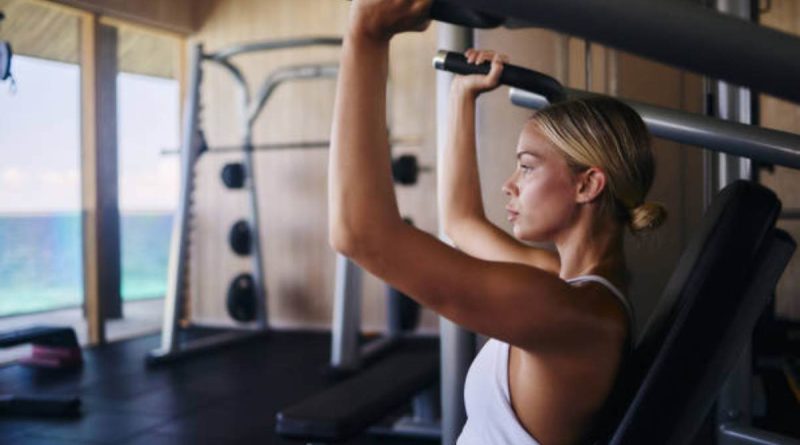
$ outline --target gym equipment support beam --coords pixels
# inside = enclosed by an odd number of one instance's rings
[[[476,342],[475,334],[440,316],[440,346],[441,400],[442,416],[441,421],[442,445],[454,445],[466,421],[464,402],[464,383],[469,366],[475,354]],[[436,83],[437,98],[436,102],[437,118],[437,159],[441,160],[445,149],[450,85],[453,75],[445,72],[437,72]],[[438,46],[457,51],[464,51],[473,45],[473,34],[471,29],[448,25],[438,27]],[[442,226],[439,226],[439,237],[446,242],[450,243],[445,234]],[[441,222],[443,218],[437,218]]]
[[[506,26],[513,26],[515,20],[529,26],[540,26],[583,38],[675,66],[751,88],[778,97],[800,103],[800,90],[797,86],[797,80],[800,76],[800,38],[720,13],[688,1],[648,0],[437,0],[454,8],[469,8],[485,13],[513,19],[505,22]]]
[[[636,110],[645,122],[654,136],[686,144],[753,159],[766,164],[780,165],[800,169],[800,136],[792,133],[768,129],[657,106],[628,100],[622,100]],[[508,94],[513,105],[534,109],[544,108],[549,103],[543,96],[513,87]],[[596,94],[566,88],[566,97],[584,97]]]
[[[751,159],[767,164],[780,165],[800,169],[800,136],[791,133],[763,128],[633,101],[622,100],[638,112],[647,125],[652,134],[658,137]],[[509,94],[512,104],[533,109],[545,108],[552,100],[597,96],[597,94],[564,87],[548,76],[519,66],[507,65],[508,76],[501,76],[501,83],[512,87]],[[434,68],[463,74],[488,73],[489,63],[479,66],[467,64],[462,54],[440,50],[433,60]]]

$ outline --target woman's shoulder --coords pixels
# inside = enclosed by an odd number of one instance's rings
[[[565,280],[572,288],[573,297],[577,299],[579,309],[587,319],[587,323],[591,323],[595,325],[594,331],[598,336],[593,343],[599,340],[613,347],[625,343],[633,334],[635,323],[633,309],[626,295],[627,288],[623,280],[613,280],[598,274],[591,274]]]

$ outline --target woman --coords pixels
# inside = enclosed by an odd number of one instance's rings
[[[468,419],[458,443],[571,444],[584,438],[611,390],[630,337],[631,313],[623,294],[628,282],[622,246],[624,226],[635,230],[658,225],[664,217],[663,207],[643,202],[654,174],[647,130],[634,111],[612,100],[573,101],[538,113],[524,126],[517,149],[518,166],[504,186],[514,238],[490,224],[483,214],[475,154],[474,115],[476,96],[497,86],[504,57],[470,50],[466,55],[473,64],[492,58],[492,71],[486,76],[459,77],[452,85],[450,140],[447,153],[439,166],[440,204],[447,232],[459,251],[404,223],[397,208],[390,171],[390,157],[385,117],[389,43],[395,33],[426,28],[430,0],[356,0],[353,4],[340,67],[332,137],[329,186],[331,245],[361,266],[453,322],[491,338],[470,368],[465,391]],[[556,253],[533,248],[519,241],[549,241],[555,243]]]

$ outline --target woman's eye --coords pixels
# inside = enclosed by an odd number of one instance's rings
[[[519,168],[523,173],[527,173],[534,169],[532,168],[534,167],[527,165],[521,164],[520,163]]]

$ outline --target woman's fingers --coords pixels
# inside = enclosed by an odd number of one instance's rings
[[[492,60],[494,56],[494,51],[490,51],[486,50],[488,51],[482,51],[478,54],[476,63],[479,64]]]
[[[480,93],[492,90],[498,87],[503,69],[503,64],[508,62],[509,59],[507,55],[497,53],[491,50],[478,50],[471,48],[465,51],[464,55],[468,63],[478,65],[488,62],[491,62],[490,72],[485,75],[476,75],[459,76],[459,84],[467,89]]]
[[[464,55],[468,62],[474,64],[480,64],[490,60],[493,58],[495,52],[490,50],[478,50],[471,48],[465,51]]]
[[[500,77],[502,73],[504,65],[503,65],[508,59],[506,55],[495,54],[491,60],[491,66],[490,71],[486,78],[487,86],[492,87],[496,87],[499,83]]]
[[[467,62],[471,64],[474,63],[476,57],[478,53],[478,51],[474,49],[470,48],[466,50],[465,55]]]
[[[488,61],[492,61],[498,56],[501,63],[507,63],[509,59],[507,55],[498,53],[492,50],[478,50],[470,48],[463,53],[468,62],[472,64],[480,64]]]

